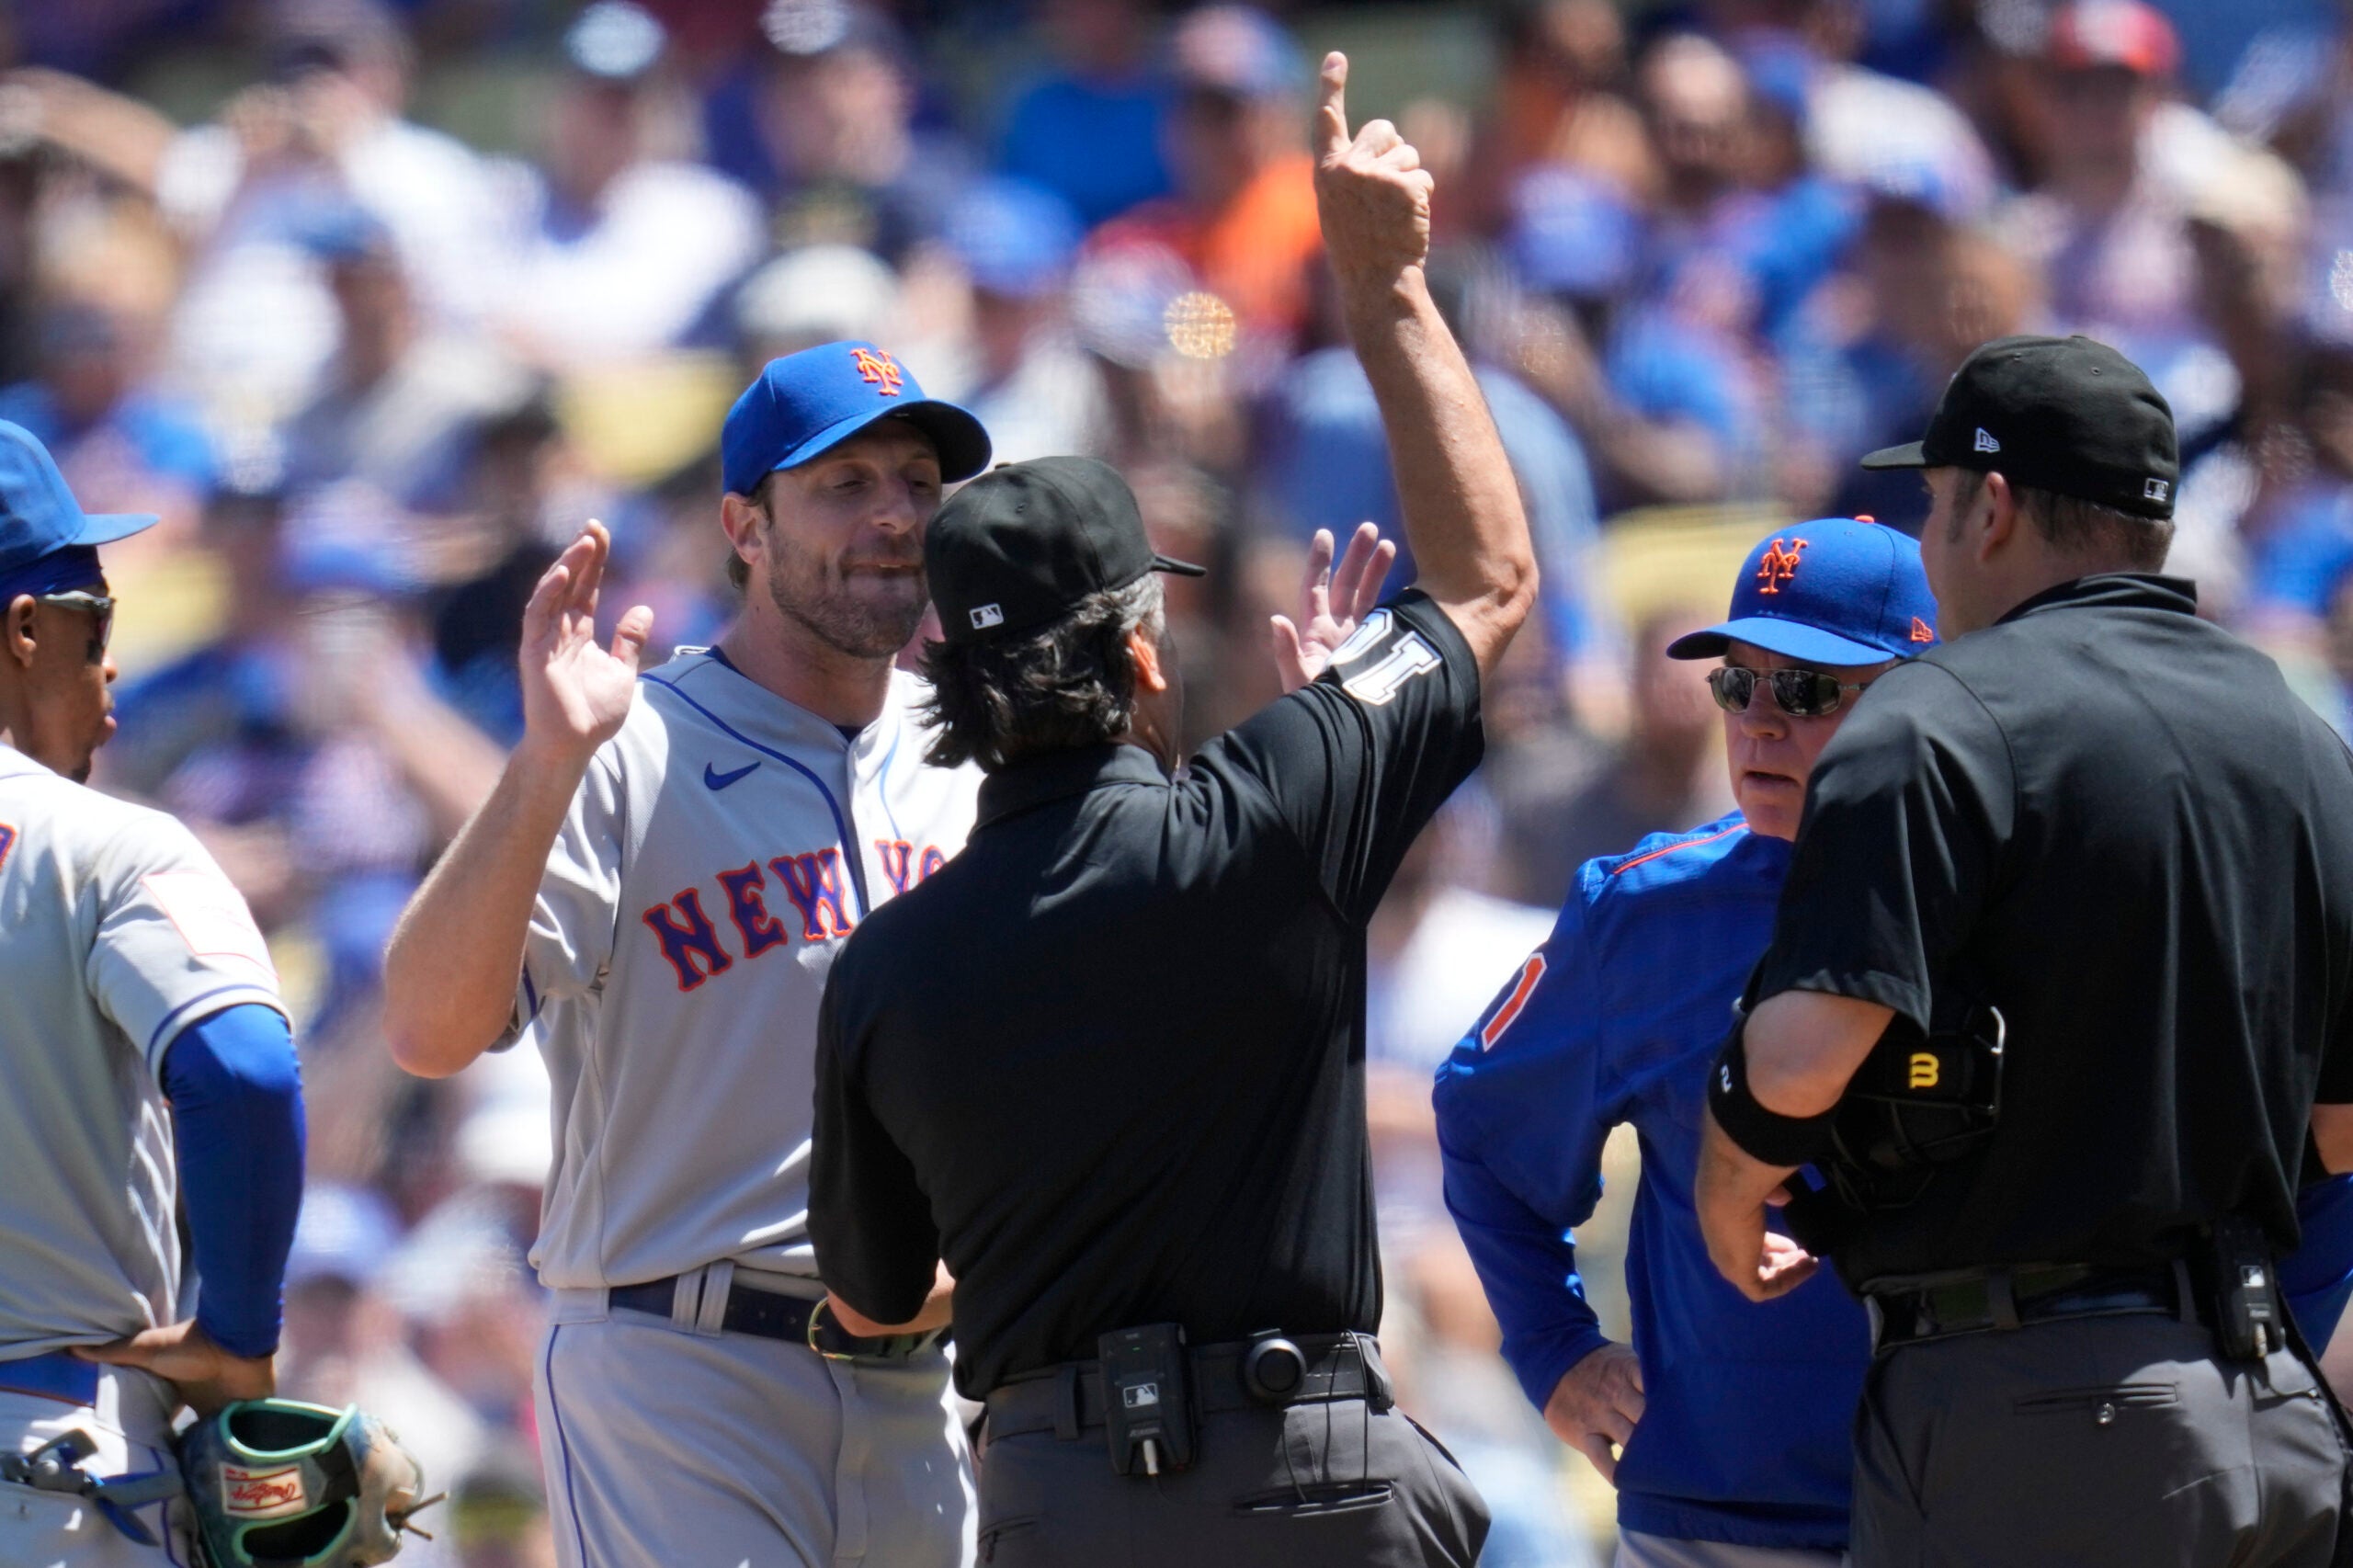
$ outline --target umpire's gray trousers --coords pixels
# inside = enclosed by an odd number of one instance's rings
[[[987,1440],[979,1457],[980,1562],[990,1568],[1458,1568],[1474,1564],[1490,1524],[1485,1506],[1446,1450],[1396,1409],[1374,1414],[1364,1399],[1212,1414],[1202,1418],[1193,1467],[1156,1478],[1114,1473],[1100,1425],[1064,1439],[1047,1430]]]
[[[2322,1568],[2330,1562],[2339,1521],[2347,1457],[2319,1379],[2289,1350],[2276,1350],[2263,1365],[2218,1361],[2209,1329],[2150,1314],[2060,1320],[1897,1346],[1875,1360],[1858,1415],[1852,1559],[1855,1568],[1981,1568],[1998,1563],[2042,1568]]]

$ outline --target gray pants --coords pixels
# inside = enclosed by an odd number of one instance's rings
[[[1613,1568],[1841,1568],[1847,1560],[1840,1552],[1787,1549],[1755,1548],[1722,1542],[1656,1537],[1621,1528]]]
[[[2063,1320],[1896,1347],[1874,1362],[1858,1415],[1852,1554],[1855,1568],[1938,1568],[2032,1562],[2036,1568],[2323,1568],[2331,1560],[2343,1494],[2346,1455],[2317,1376],[2284,1348],[2259,1366],[2219,1361],[2208,1329],[2154,1314]]]
[[[707,1334],[625,1309],[607,1311],[600,1292],[561,1291],[536,1378],[540,1432],[558,1562],[565,1568],[961,1568],[972,1563],[970,1457],[949,1392],[949,1365],[937,1349],[905,1361],[830,1360],[800,1345],[734,1334]]]
[[[1068,1440],[1042,1431],[988,1440],[979,1459],[980,1562],[991,1568],[1472,1568],[1490,1524],[1484,1505],[1446,1450],[1397,1410],[1374,1415],[1362,1399],[1211,1415],[1202,1420],[1193,1467],[1155,1479],[1115,1474],[1099,1425]]]

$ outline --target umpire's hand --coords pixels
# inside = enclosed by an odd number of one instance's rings
[[[1329,258],[1345,289],[1387,287],[1424,263],[1429,247],[1432,176],[1421,168],[1419,153],[1386,119],[1369,121],[1350,137],[1345,103],[1347,60],[1336,51],[1325,56],[1321,72],[1321,97],[1315,137],[1318,154],[1315,184],[1321,223]]]

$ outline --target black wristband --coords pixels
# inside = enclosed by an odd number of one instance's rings
[[[1707,1098],[1710,1110],[1731,1142],[1749,1156],[1772,1166],[1800,1166],[1829,1153],[1837,1106],[1812,1117],[1790,1117],[1771,1111],[1755,1098],[1748,1085],[1744,1036],[1745,1017],[1735,1023],[1710,1075]]]

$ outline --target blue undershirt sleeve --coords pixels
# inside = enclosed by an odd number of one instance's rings
[[[1541,1412],[1563,1374],[1608,1341],[1585,1294],[1571,1231],[1539,1217],[1477,1158],[1442,1136],[1445,1199],[1502,1330],[1501,1351],[1531,1403]]]
[[[170,1045],[163,1063],[163,1086],[172,1104],[177,1163],[199,1290],[197,1321],[205,1333],[231,1353],[250,1358],[272,1354],[278,1343],[283,1278],[302,1190],[304,1121],[299,1066],[287,1020],[273,1008],[248,1003],[226,1008],[187,1027]]]
[[[1552,935],[1506,985],[1438,1071],[1434,1094],[1447,1203],[1503,1332],[1502,1352],[1531,1403],[1541,1411],[1563,1374],[1608,1341],[1584,1292],[1571,1228],[1588,1220],[1601,1193],[1602,1143],[1627,1111],[1607,1069],[1598,1021],[1606,1011],[1595,982],[1584,924],[1581,878]]]

